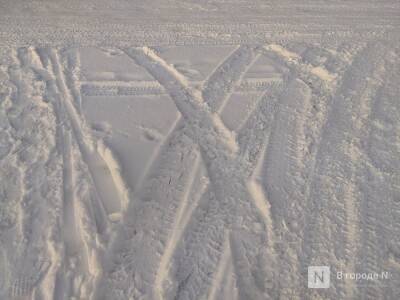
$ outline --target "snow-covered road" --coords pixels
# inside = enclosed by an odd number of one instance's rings
[[[335,299],[400,299],[400,3],[396,1],[322,1],[258,1],[183,1],[159,0],[152,3],[120,0],[52,1],[0,1],[0,299],[182,300]],[[328,266],[330,270],[330,287],[326,289],[308,289],[309,266]]]

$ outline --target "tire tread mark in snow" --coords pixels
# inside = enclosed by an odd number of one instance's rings
[[[63,248],[63,253],[57,253],[60,257],[55,258],[59,261],[60,258],[67,264],[58,269],[54,281],[54,289],[53,293],[54,297],[59,298],[66,294],[73,295],[75,291],[69,290],[71,287],[65,274],[67,268],[68,270],[69,259],[76,255],[80,255],[80,271],[87,275],[88,264],[86,251],[83,251],[83,238],[79,231],[78,224],[76,207],[78,203],[75,192],[75,186],[74,169],[72,155],[73,145],[70,124],[66,115],[65,107],[61,101],[54,101],[53,104],[57,125],[56,130],[57,150],[60,154],[62,159],[62,181],[63,215],[62,220],[63,224],[62,228]],[[39,75],[47,74],[46,77],[50,78],[45,66],[46,61],[41,59],[39,53],[43,54],[40,49],[35,49],[34,53],[40,60],[33,67],[34,71]],[[57,94],[54,81],[47,82],[46,97],[51,98]],[[54,248],[51,252],[57,251]]]
[[[180,166],[182,163],[182,159],[181,161],[173,159],[172,158],[175,154],[180,152],[179,148],[174,150],[174,144],[175,145],[179,146],[181,138],[184,138],[184,123],[182,120],[178,120],[175,127],[171,130],[171,135],[175,136],[172,138],[167,138],[164,142],[162,146],[160,146],[160,150],[156,151],[155,155],[155,159],[151,166],[150,170],[155,169],[156,172],[159,173],[159,167],[164,168],[159,164],[164,160],[169,162],[174,161],[178,162],[177,163],[178,168],[164,167],[171,175],[165,174],[165,178],[172,178],[177,176],[170,170],[176,170],[185,169],[184,165]],[[145,189],[149,188],[149,190],[159,189],[163,185],[157,184],[151,188],[147,187],[145,185],[139,184],[137,190],[138,188],[138,194],[141,195]],[[185,216],[184,220],[181,221],[181,225],[183,228],[188,221],[194,208],[192,203],[191,207],[188,211],[188,215]],[[173,180],[173,185],[180,185],[184,186],[184,183],[179,181],[185,180],[187,176],[181,176],[178,178]],[[171,186],[170,189],[171,195],[173,200],[177,200],[181,198],[176,195]],[[142,183],[145,177],[146,181],[151,180],[151,176],[145,174],[141,181]],[[164,228],[168,228],[168,224],[164,224],[160,227]],[[158,193],[153,193],[153,200],[158,201],[160,200],[154,199],[154,195],[158,195]],[[173,209],[176,209],[175,205],[168,206]],[[179,136],[174,132],[180,130]],[[166,157],[162,160],[159,160],[164,157]],[[162,192],[159,197],[162,197]],[[161,230],[156,230],[158,233]],[[171,145],[173,148],[169,149]],[[185,155],[185,161],[187,158]],[[176,221],[179,223],[179,220]]]
[[[104,208],[108,214],[119,213],[126,202],[126,193],[127,189],[117,183],[113,174],[114,170],[110,170],[107,163],[100,154],[93,146],[87,132],[84,132],[83,125],[79,115],[71,101],[71,96],[66,85],[62,70],[62,66],[59,58],[59,54],[54,50],[50,50],[47,54],[52,64],[54,75],[54,79],[61,94],[61,100],[64,104],[76,139],[82,154],[84,161],[88,164],[90,172],[96,187],[99,198],[103,200],[103,204]],[[115,196],[118,195],[117,197],[118,201],[115,201]]]
[[[230,147],[226,147],[227,135],[216,135],[216,131],[220,131],[222,124],[210,119],[211,112],[201,106],[202,98],[194,91],[188,90],[186,79],[160,58],[155,55],[150,49],[129,49],[126,53],[157,79],[166,89],[178,107],[189,127],[189,137],[198,143],[210,178],[218,199],[228,198],[230,201],[223,203],[221,207],[214,208],[217,217],[220,210],[223,217],[219,219],[212,216],[205,228],[210,233],[205,240],[194,241],[195,245],[199,242],[203,245],[202,249],[211,257],[207,262],[200,263],[201,249],[197,249],[195,258],[190,262],[198,261],[196,269],[197,276],[191,276],[186,286],[182,287],[186,292],[195,295],[204,290],[204,286],[208,286],[211,279],[203,274],[213,274],[216,270],[221,251],[220,241],[223,236],[223,228],[234,221],[235,217],[222,212],[228,209],[233,209],[233,203],[238,202],[234,210],[233,215],[245,213],[252,216],[249,221],[253,218],[261,217],[261,212],[254,215],[255,211],[248,212],[248,206],[242,212],[238,206],[249,205],[247,201],[251,199],[244,180],[237,178],[238,171],[237,167],[242,168],[241,163],[234,162],[234,155]],[[199,119],[198,113],[194,115],[193,111],[202,112],[198,125],[194,120]],[[247,253],[253,257],[251,262],[255,264],[255,253]],[[219,129],[208,129],[210,123]],[[222,195],[225,188],[230,195]],[[209,226],[216,222],[223,222],[216,226]],[[233,183],[231,171],[235,173]],[[210,161],[219,162],[214,166]],[[223,161],[214,160],[218,156]],[[240,192],[234,192],[240,186]],[[201,130],[193,132],[192,128]],[[252,287],[241,287],[244,289]],[[228,169],[224,170],[227,164]],[[206,213],[204,218],[208,218]],[[246,281],[246,285],[251,283]],[[259,292],[254,291],[255,295]],[[227,160],[226,164],[222,162]]]
[[[51,122],[47,123],[47,119],[37,117],[45,114],[46,109],[42,105],[43,95],[39,94],[38,102],[32,102],[31,98],[35,91],[35,85],[40,79],[34,77],[33,63],[35,59],[32,55],[32,48],[18,48],[15,54],[15,64],[7,70],[10,81],[15,87],[14,93],[10,95],[11,105],[8,109],[10,123],[15,131],[14,133],[19,139],[26,140],[30,145],[17,152],[18,156],[15,160],[15,166],[24,174],[21,179],[21,193],[19,219],[19,227],[14,233],[16,238],[12,240],[12,252],[7,255],[11,271],[3,270],[6,278],[10,275],[7,288],[9,297],[31,297],[34,291],[39,289],[38,285],[42,282],[50,267],[51,261],[43,258],[47,254],[45,249],[32,246],[37,242],[43,241],[47,232],[46,222],[35,222],[35,217],[46,217],[47,204],[51,193],[43,188],[48,183],[52,184],[58,180],[46,182],[46,166],[50,169],[54,167],[51,155],[51,149],[53,145]],[[46,140],[50,143],[43,146],[42,140]]]
[[[141,278],[143,285],[139,284],[135,289],[141,290],[145,295],[153,295],[153,286],[162,258],[165,253],[165,248],[169,243],[168,239],[172,234],[171,229],[174,225],[174,221],[176,217],[176,212],[182,209],[182,198],[184,200],[185,188],[193,175],[191,170],[196,159],[196,149],[186,141],[182,131],[176,129],[165,141],[161,147],[142,185],[138,187],[135,197],[135,201],[127,208],[124,218],[124,225],[113,243],[110,255],[113,257],[122,252],[127,259],[131,258],[130,254],[137,253],[145,253],[149,262],[144,269],[140,266],[141,262],[124,260],[118,263],[118,268],[123,268],[127,264],[131,264],[136,278]],[[150,215],[158,222],[149,222],[148,215]],[[108,282],[113,286],[117,283]],[[125,241],[121,242],[122,237]]]
[[[378,52],[382,50],[379,46],[373,45],[368,47],[359,54],[344,75],[341,85],[333,100],[332,106],[321,134],[322,139],[316,158],[315,174],[310,186],[310,221],[306,225],[307,233],[303,240],[303,251],[308,257],[304,264],[304,269],[308,265],[323,265],[329,262],[334,272],[346,266],[346,270],[354,270],[355,266],[352,263],[356,254],[356,244],[358,239],[359,217],[358,188],[355,183],[356,177],[356,171],[359,166],[360,160],[357,148],[357,143],[360,138],[362,122],[368,118],[370,102],[377,88],[376,79],[380,77],[381,58]],[[354,282],[348,281],[337,281],[331,292],[333,297],[347,297],[356,292]],[[365,73],[370,74],[374,80],[364,79]],[[365,65],[365,57],[369,58],[370,64]]]
[[[280,97],[277,111],[266,151],[265,163],[261,177],[269,200],[271,204],[271,210],[276,238],[275,247],[279,249],[282,270],[280,284],[286,289],[297,288],[301,279],[301,275],[298,269],[298,245],[302,235],[299,228],[304,220],[300,212],[305,208],[306,204],[302,193],[306,168],[305,164],[307,152],[306,145],[306,129],[311,103],[312,90],[304,82],[298,79],[289,79],[285,91]],[[285,291],[282,289],[282,297]]]
[[[204,100],[210,107],[212,112],[219,112],[223,109],[228,98],[231,93],[241,80],[243,76],[251,66],[259,54],[256,51],[256,47],[245,45],[240,46],[218,66],[205,82],[202,92],[202,96]]]
[[[215,147],[224,153],[235,152],[237,147],[235,139],[231,132],[225,126],[218,115],[214,113],[205,104],[200,92],[189,88],[187,80],[173,67],[156,55],[153,50],[146,47],[142,49],[132,48],[125,52],[139,65],[145,68],[166,90],[171,97],[186,123],[191,124],[190,128],[192,137],[195,135],[204,138],[204,142],[200,140],[199,146],[204,148],[207,156],[213,157],[216,153],[209,153],[214,151],[208,146],[213,143]]]
[[[396,297],[399,291],[394,288],[391,283],[399,279],[400,271],[393,266],[392,260],[399,262],[400,242],[399,238],[400,230],[400,208],[396,197],[399,193],[400,172],[396,166],[400,164],[399,156],[400,150],[398,145],[393,141],[395,135],[394,131],[398,130],[400,123],[400,108],[397,100],[399,92],[399,76],[397,71],[399,66],[399,59],[393,51],[382,51],[385,55],[385,66],[375,66],[387,72],[380,78],[371,77],[383,83],[373,99],[368,130],[365,130],[361,144],[366,146],[362,152],[363,164],[359,171],[369,175],[359,177],[357,183],[362,191],[361,198],[362,219],[364,226],[362,234],[363,238],[359,253],[359,260],[362,272],[378,272],[387,271],[391,272],[391,278],[378,283],[372,283],[360,284],[360,294],[367,299],[377,299],[383,292],[388,297]]]

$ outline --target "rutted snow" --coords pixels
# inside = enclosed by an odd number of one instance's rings
[[[245,1],[174,1],[158,0],[153,4],[137,1],[45,1],[0,1],[0,251],[0,299],[82,299],[86,300],[173,299],[399,299],[400,276],[400,55],[398,18],[400,11],[399,1]],[[324,290],[307,288],[307,268],[312,265],[326,265],[331,267],[331,288]],[[335,276],[338,271],[346,273],[390,273],[390,279],[376,281],[340,280]]]

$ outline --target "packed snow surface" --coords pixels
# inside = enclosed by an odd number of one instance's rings
[[[100,0],[11,1],[0,0],[0,299],[59,300],[137,300],[400,299],[400,1],[332,0],[228,0],[158,0],[154,1]],[[322,279],[308,272],[311,266],[330,267],[329,288],[310,289],[310,279]]]

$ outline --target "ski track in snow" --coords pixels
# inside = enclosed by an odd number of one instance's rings
[[[398,31],[400,7],[396,1],[385,0],[382,4],[351,1],[339,4],[311,0],[300,3],[288,0],[274,6],[267,3],[242,1],[234,8],[221,1],[169,3],[159,0],[158,10],[165,10],[172,23],[143,24],[128,19],[135,7],[151,20],[155,18],[145,5],[99,1],[97,10],[76,1],[44,5],[1,2],[0,61],[0,299],[183,300],[206,299],[398,299],[400,295],[400,53]],[[307,267],[315,265],[331,266],[331,285],[330,289],[307,289]],[[336,273],[390,273],[390,279],[375,281],[338,279]],[[52,12],[66,15],[55,30],[50,30],[51,18],[39,18]],[[237,15],[237,20],[221,21],[228,11]],[[81,10],[89,12],[86,20],[72,15]],[[112,21],[99,22],[101,14],[115,17]],[[69,19],[73,28],[65,29]],[[253,16],[253,25],[246,23]]]

